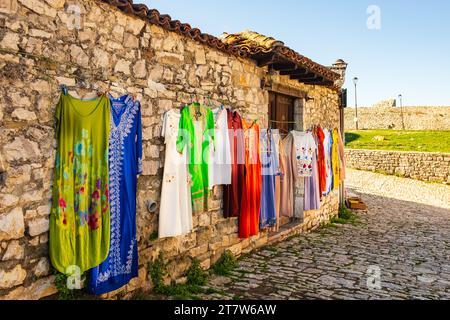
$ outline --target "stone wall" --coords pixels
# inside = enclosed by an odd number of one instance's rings
[[[450,107],[404,107],[404,122],[406,130],[429,130],[446,131],[450,130]],[[394,107],[374,107],[372,108],[358,108],[359,129],[389,129],[402,130],[402,115],[400,107],[392,108]],[[353,108],[347,108],[345,111],[345,124],[346,130],[355,130],[355,125],[354,120],[356,116],[356,110]]]
[[[152,289],[147,272],[148,263],[164,251],[171,279],[180,279],[194,257],[199,259],[204,268],[209,268],[227,248],[237,256],[276,240],[276,236],[265,233],[251,239],[241,240],[237,237],[238,225],[237,219],[224,219],[221,209],[221,189],[217,190],[210,204],[211,211],[194,216],[195,231],[184,237],[154,240],[158,227],[158,213],[149,215],[145,204],[148,199],[159,201],[160,197],[165,152],[163,140],[160,136],[162,115],[168,110],[195,101],[208,101],[208,95],[216,106],[221,103],[239,110],[246,117],[259,120],[262,127],[267,126],[268,92],[260,87],[261,80],[267,71],[249,60],[239,59],[123,13],[115,8],[96,0],[12,0],[9,8],[0,7],[0,266],[0,299],[38,299],[55,293],[54,280],[48,258],[48,232],[54,150],[53,113],[60,94],[59,86],[64,83],[75,97],[108,90],[115,96],[129,91],[142,102],[144,157],[144,174],[139,180],[137,220],[140,261],[140,276],[122,291],[127,294],[138,288]],[[305,102],[304,121],[306,127],[316,124],[331,127],[339,127],[338,95],[328,88],[303,85],[286,77],[275,75],[272,80],[305,91],[313,100]],[[304,223],[291,230],[284,230],[283,235],[314,229],[338,212],[338,193],[334,193],[325,199],[321,211],[306,213]],[[79,15],[73,16],[73,3],[79,8]]]
[[[406,152],[384,151],[358,150],[352,150],[346,149],[347,167],[356,169],[383,173],[430,182],[441,182],[450,184],[450,154],[446,153],[428,153]]]

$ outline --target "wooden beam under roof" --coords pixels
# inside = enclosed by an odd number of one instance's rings
[[[272,63],[272,68],[278,71],[285,70],[296,70],[297,68],[296,64],[292,63],[274,63],[273,65]]]
[[[292,75],[290,78],[294,80],[313,80],[318,78],[321,77],[314,73],[305,73],[307,74],[297,75]]]
[[[280,75],[298,76],[309,74],[307,70],[303,68],[298,68],[300,69],[288,70],[282,70],[280,71]]]
[[[256,62],[257,60],[258,66],[259,67],[264,67],[278,62],[278,57],[276,54],[272,53],[269,54],[263,55],[262,55],[257,58],[255,57]]]

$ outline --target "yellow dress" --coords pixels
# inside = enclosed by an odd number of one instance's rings
[[[339,188],[341,179],[341,160],[339,154],[339,133],[337,129],[334,129],[332,133],[332,138],[333,142],[332,147],[332,161],[333,183],[333,190],[335,190]]]

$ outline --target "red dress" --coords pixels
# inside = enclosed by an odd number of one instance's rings
[[[245,149],[245,176],[243,190],[243,195],[239,229],[240,238],[245,239],[259,234],[259,224],[261,205],[262,174],[261,169],[259,134],[259,126],[254,123],[248,123],[243,119],[242,124],[244,129]]]
[[[326,192],[327,188],[327,181],[326,183],[327,177],[326,168],[324,143],[325,135],[323,131],[319,126],[316,130],[316,134],[318,139],[318,162],[319,180],[319,184],[321,197]]]
[[[229,110],[227,111],[232,161],[232,184],[224,186],[224,217],[228,218],[233,217],[239,217],[241,208],[242,198],[242,190],[244,178],[245,165],[244,150],[244,141],[241,118],[238,113]]]

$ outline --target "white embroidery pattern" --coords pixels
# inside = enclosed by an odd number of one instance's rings
[[[127,253],[127,260],[125,265],[122,264],[120,247],[121,243],[121,218],[120,191],[122,176],[122,168],[124,152],[124,141],[131,132],[135,118],[140,106],[139,102],[135,101],[129,95],[125,101],[126,109],[121,117],[119,125],[115,125],[112,113],[111,114],[111,125],[109,154],[110,168],[109,172],[110,176],[110,200],[111,234],[109,260],[108,270],[98,275],[97,285],[107,281],[112,277],[131,273],[132,265],[134,254],[134,250],[137,243],[136,238],[132,239],[129,250]]]

